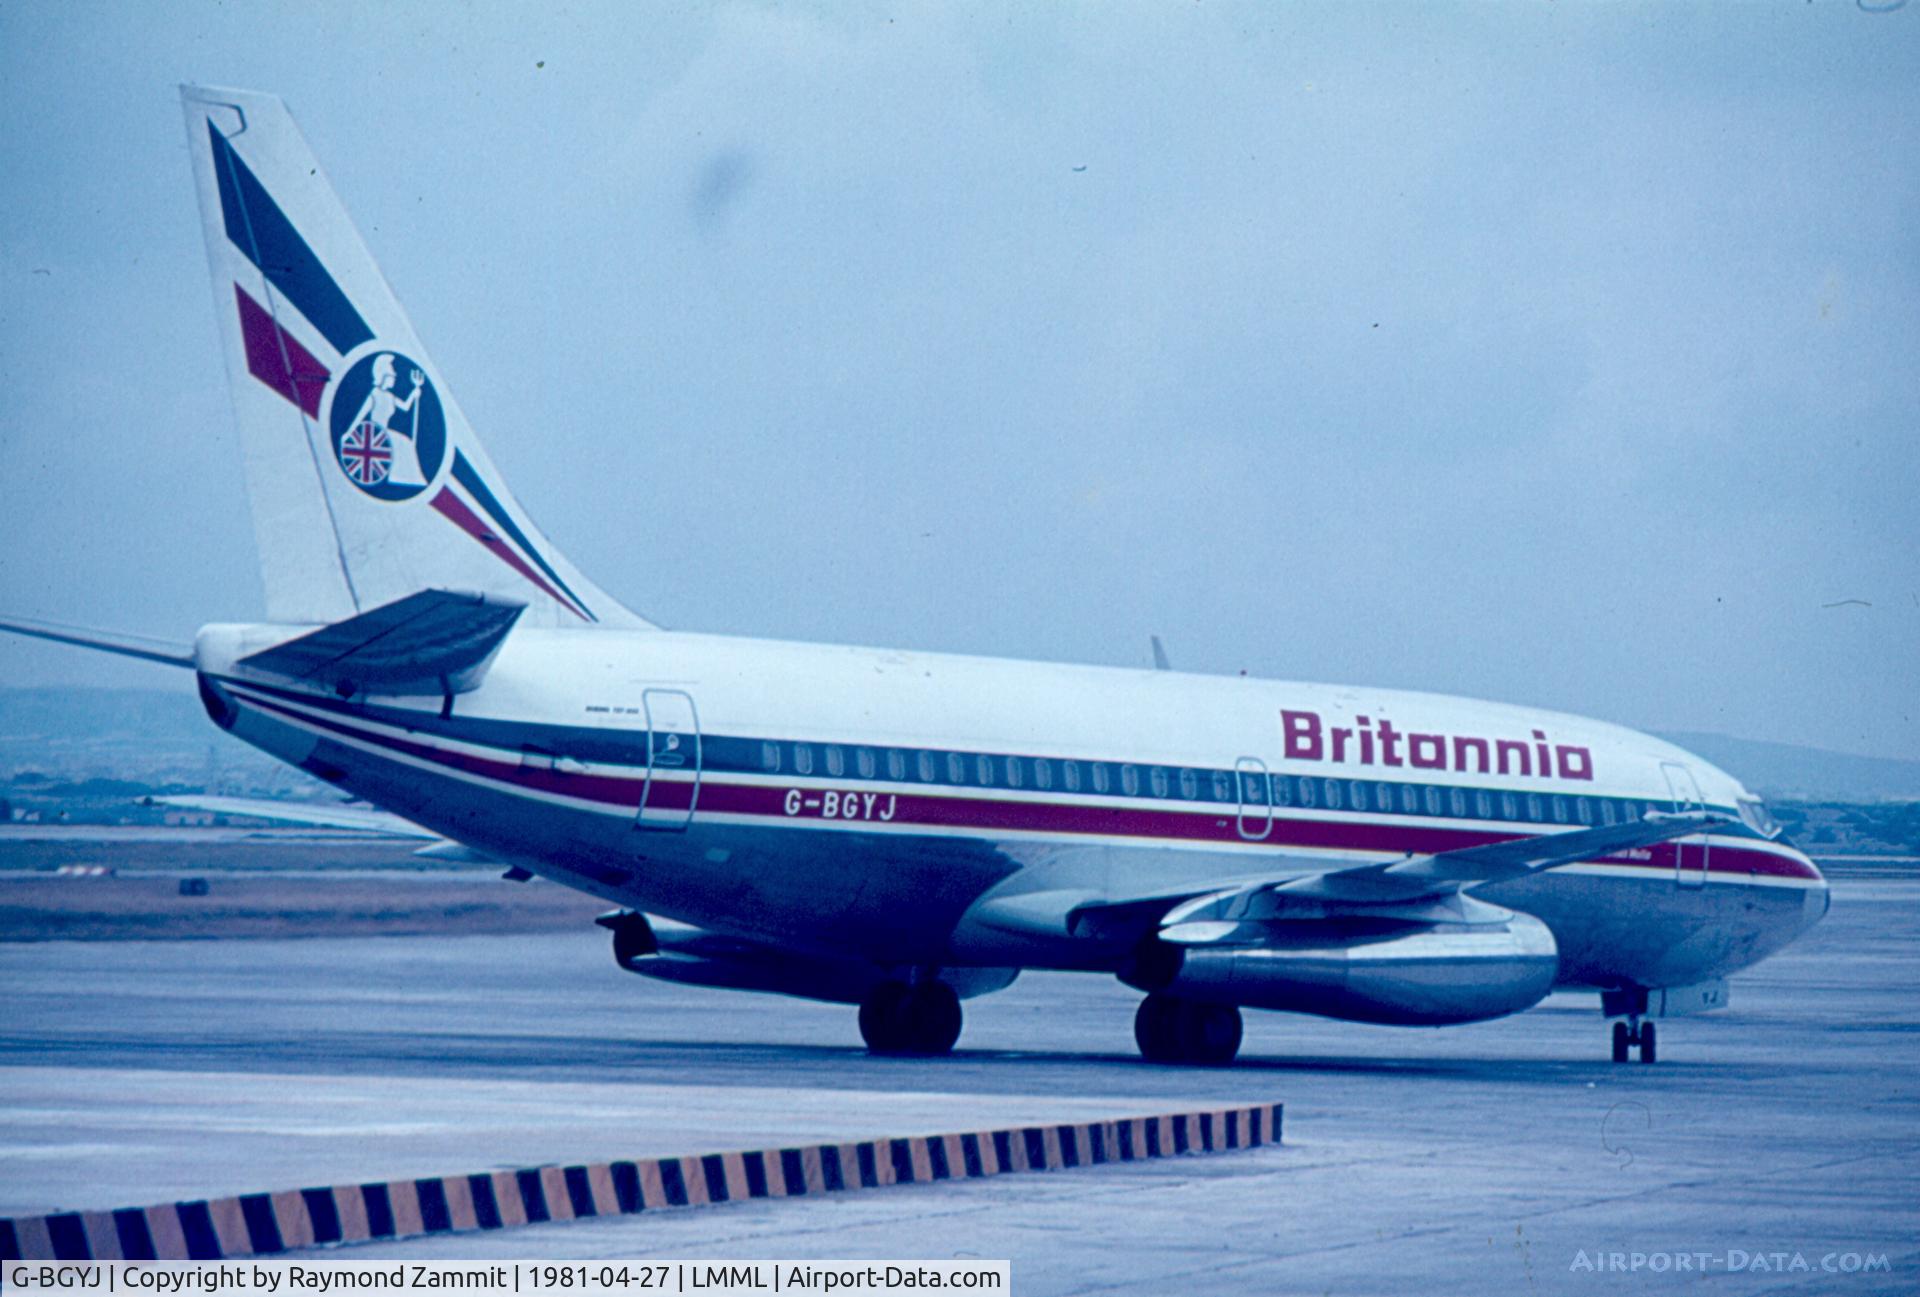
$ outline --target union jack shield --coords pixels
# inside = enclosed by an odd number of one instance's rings
[[[392,451],[388,432],[369,420],[362,420],[346,432],[339,445],[339,457],[342,468],[352,480],[363,486],[379,485],[387,479],[392,461]]]

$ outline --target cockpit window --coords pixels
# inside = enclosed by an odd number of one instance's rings
[[[1782,827],[1774,818],[1764,803],[1756,798],[1740,798],[1737,803],[1741,817],[1746,824],[1764,837],[1771,839],[1777,837],[1782,831]]]

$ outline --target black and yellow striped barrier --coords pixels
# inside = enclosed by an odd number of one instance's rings
[[[1134,1118],[764,1150],[537,1168],[257,1194],[126,1209],[0,1219],[0,1259],[209,1259],[272,1255],[297,1249],[709,1205],[1090,1166],[1279,1144],[1283,1106],[1272,1104]]]

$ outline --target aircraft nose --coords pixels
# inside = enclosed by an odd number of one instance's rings
[[[1815,862],[1803,852],[1794,847],[1794,854],[1811,881],[1806,893],[1805,906],[1805,926],[1810,927],[1826,915],[1831,906],[1831,892],[1829,883]]]

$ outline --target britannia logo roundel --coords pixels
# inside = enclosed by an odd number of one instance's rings
[[[336,463],[348,480],[367,495],[386,501],[403,501],[419,494],[435,479],[444,458],[446,441],[444,413],[437,394],[419,366],[400,352],[373,350],[349,367],[332,395],[329,423]]]

